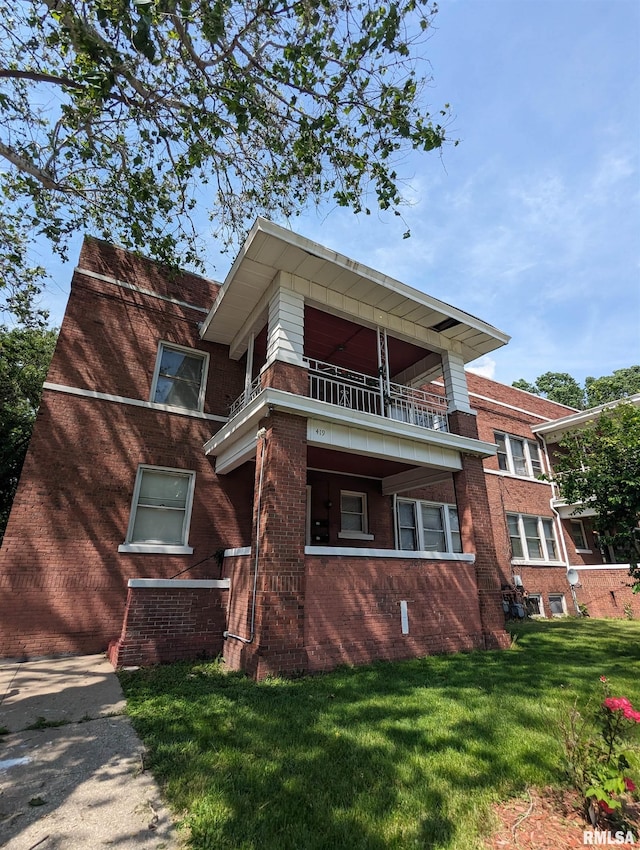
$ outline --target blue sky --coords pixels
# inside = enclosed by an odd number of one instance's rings
[[[486,320],[513,337],[508,346],[472,365],[505,384],[521,377],[531,381],[546,371],[568,372],[581,382],[640,362],[640,2],[636,0],[441,0],[434,33],[424,48],[433,66],[433,83],[426,96],[433,111],[450,102],[454,117],[450,134],[461,142],[443,153],[414,155],[402,163],[410,202],[401,221],[391,216],[358,216],[341,209],[311,210],[289,223],[295,231]],[[61,321],[72,268],[51,263],[54,280],[46,300],[54,324]],[[232,256],[220,255],[212,242],[210,276],[223,279]],[[70,253],[75,262],[80,240]],[[401,238],[408,225],[413,236]]]

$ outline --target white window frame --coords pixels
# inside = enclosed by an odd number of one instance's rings
[[[519,556],[512,555],[511,561],[512,565],[542,564],[546,563],[559,564],[563,562],[558,558],[559,547],[554,519],[549,517],[515,513],[508,511],[507,516],[507,531],[511,545],[511,536],[508,518],[513,517],[517,518],[518,535],[523,555]],[[525,519],[536,520],[537,540],[539,541],[543,557],[539,558],[530,555],[524,523]],[[545,522],[550,524],[556,557],[550,558],[544,527]]]
[[[203,361],[202,374],[196,410],[202,412],[204,408],[209,362],[209,353],[162,340],[158,344],[156,359],[152,381],[150,395],[150,402],[155,403],[162,404],[162,402],[156,402],[155,399],[160,373],[163,350],[177,351],[191,357],[199,358]],[[173,407],[177,410],[191,410],[192,408],[184,407],[177,405],[164,405],[169,408]]]
[[[338,538],[347,539],[374,540],[374,535],[369,533],[368,520],[368,509],[367,494],[363,492],[346,490],[340,490],[340,506],[341,528],[338,534]],[[342,505],[342,500],[343,496],[356,497],[361,500],[362,512],[359,514],[362,518],[362,529],[357,531],[355,530],[346,530],[342,528],[342,516],[343,512]]]
[[[138,466],[130,510],[129,522],[125,542],[117,548],[119,552],[126,553],[187,554],[193,554],[193,548],[188,543],[196,475],[195,471],[142,464]],[[142,480],[145,471],[173,474],[188,477],[188,487],[185,505],[181,544],[153,543],[132,542]]]
[[[455,551],[453,545],[453,532],[451,524],[450,510],[457,512],[457,506],[453,504],[397,497],[394,508],[395,514],[396,549],[400,551],[420,551],[427,552],[432,557],[436,557],[441,554],[449,556],[463,554],[463,552]],[[424,530],[422,522],[422,514],[420,509],[422,505],[439,508],[442,516],[446,548],[444,552],[436,552],[435,550],[425,549],[424,542]],[[399,517],[399,507],[400,503],[410,503],[413,507],[417,548],[416,550],[402,549],[401,544]],[[459,531],[455,533],[460,535],[460,546],[462,550],[462,538]]]
[[[499,436],[504,441],[505,449],[504,455],[506,459],[507,469],[505,470],[499,467],[499,471],[504,474],[510,474],[520,478],[526,477],[536,480],[538,476],[544,473],[543,455],[537,442],[522,436],[512,435],[505,432],[498,431],[494,431],[494,439],[497,444]],[[511,441],[517,441],[523,444],[524,459],[526,470],[525,472],[517,472],[514,457],[514,447]],[[540,467],[539,472],[534,469],[531,446],[535,446],[537,453],[537,460]]]
[[[565,594],[560,592],[548,593],[549,610],[551,617],[560,617],[567,616],[567,610]],[[562,607],[562,613],[555,613],[552,611],[551,604],[552,597],[555,597],[559,599]]]
[[[579,519],[569,519],[569,531],[573,545],[574,543],[576,553],[592,553],[591,549],[587,547],[587,539],[583,521]],[[573,534],[572,527],[574,524],[579,526],[581,538],[584,545],[583,547],[579,547],[576,542]]]
[[[530,617],[535,618],[545,618],[545,612],[543,598],[542,593],[536,593],[528,593],[528,600],[537,599],[539,603],[538,607],[539,613],[537,614],[529,614],[525,603],[525,611]]]

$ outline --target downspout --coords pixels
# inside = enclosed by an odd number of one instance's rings
[[[554,500],[558,494],[556,482],[551,479],[552,492],[552,496],[550,500],[550,506],[555,518],[560,544],[564,558],[566,571],[568,571],[570,567],[568,552],[560,515],[554,506]],[[551,473],[551,466],[548,452],[548,448],[544,436],[541,436],[547,470]],[[578,604],[574,586],[567,580],[569,584],[574,605],[577,615],[581,615],[580,609]]]
[[[234,639],[246,644],[252,644],[255,638],[255,622],[256,604],[258,572],[260,549],[260,534],[261,506],[264,466],[264,455],[266,439],[266,430],[264,427],[259,429],[256,436],[258,441],[260,441],[260,470],[258,486],[258,491],[256,511],[256,527],[255,550],[253,583],[250,628],[250,637],[248,638],[226,631],[223,632],[223,639]]]

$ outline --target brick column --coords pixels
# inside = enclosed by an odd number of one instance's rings
[[[486,648],[508,648],[510,639],[504,628],[504,615],[501,602],[501,589],[497,557],[495,550],[490,511],[485,482],[485,475],[481,458],[466,455],[462,457],[463,468],[453,476],[464,551],[474,551],[476,556],[475,564],[482,628]],[[478,434],[475,416],[455,410],[449,414],[450,429],[455,433],[478,439]]]
[[[257,455],[254,500],[254,524],[252,544],[252,568],[255,564],[256,520],[259,510],[260,522],[254,642],[243,647],[242,666],[249,674],[259,679],[271,674],[289,674],[307,669],[307,657],[304,645],[305,544],[306,510],[306,418],[274,411],[263,423],[266,434],[259,442]]]

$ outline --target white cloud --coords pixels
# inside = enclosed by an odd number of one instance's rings
[[[496,371],[496,361],[491,357],[486,355],[471,364],[466,366],[467,371],[468,371],[489,379],[493,379]]]

